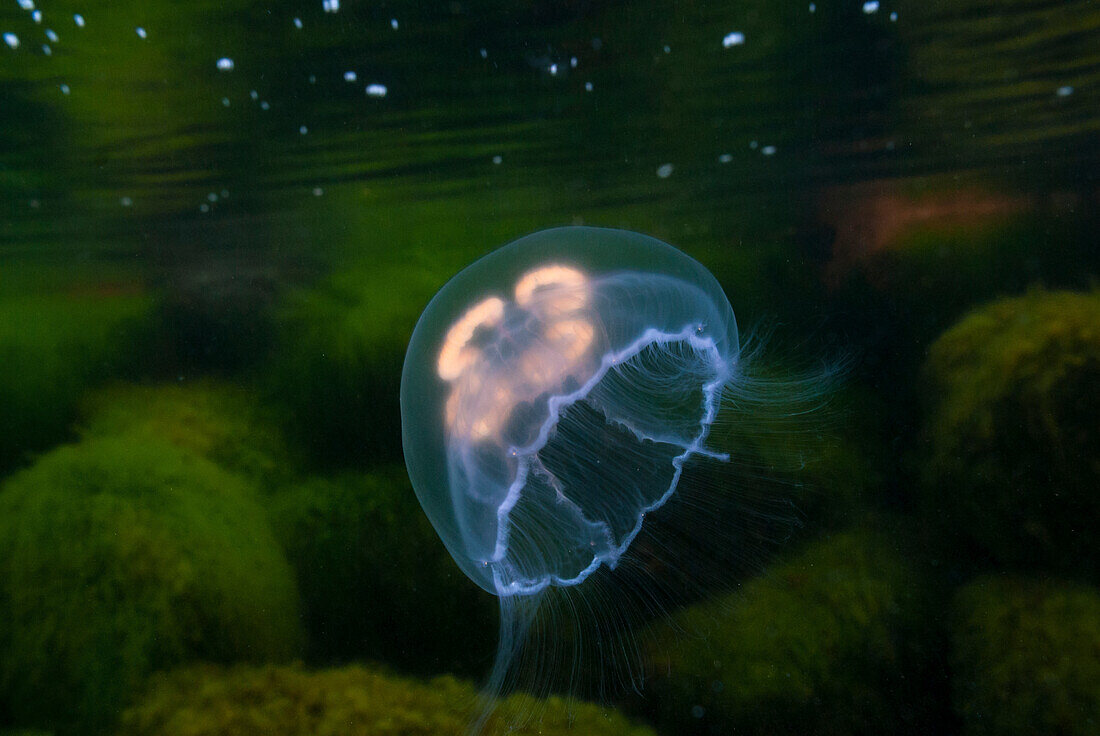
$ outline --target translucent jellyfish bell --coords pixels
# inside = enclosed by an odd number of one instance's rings
[[[723,388],[738,360],[738,334],[733,312],[718,283],[700,263],[656,239],[624,231],[577,227],[537,232],[483,258],[456,275],[432,300],[416,327],[405,362],[400,393],[406,464],[419,500],[457,563],[478,585],[499,596],[533,594],[546,587],[580,585],[599,565],[615,566],[641,528],[646,513],[660,507],[675,491],[684,461],[697,454],[721,456],[705,446]]]
[[[473,731],[479,730],[492,707],[492,698],[511,678],[532,630],[549,638],[546,651],[531,655],[541,689],[551,688],[546,663],[565,651],[576,652],[566,677],[585,675],[580,652],[590,649],[601,667],[618,669],[639,650],[632,633],[687,589],[695,598],[737,583],[733,570],[747,546],[789,518],[774,487],[765,488],[761,467],[773,472],[808,433],[784,434],[784,420],[809,416],[806,403],[821,397],[828,373],[793,380],[758,379],[746,370],[733,311],[719,283],[701,264],[671,246],[647,236],[619,230],[573,227],[537,232],[485,256],[454,276],[431,301],[417,324],[408,349],[401,382],[402,433],[407,468],[420,503],[461,570],[501,601],[500,643],[486,692],[490,697]],[[743,502],[754,492],[764,505]],[[626,662],[627,679],[634,680],[633,666]],[[737,446],[738,432],[749,441]]]

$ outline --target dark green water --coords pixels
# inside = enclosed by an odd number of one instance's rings
[[[780,653],[811,652],[774,678],[791,678],[795,689],[744,684],[745,702],[649,692],[623,706],[666,733],[1093,732],[1100,718],[1096,665],[1073,660],[1073,652],[1099,646],[1094,618],[1099,551],[1092,483],[1100,471],[1094,404],[1100,395],[1100,326],[1091,307],[1052,298],[995,316],[977,333],[1002,336],[970,348],[969,333],[937,353],[929,347],[970,309],[1023,294],[1078,290],[1093,299],[1100,269],[1100,7],[1093,0],[345,1],[329,13],[320,1],[4,0],[0,20],[0,730],[24,726],[62,733],[111,732],[153,672],[195,663],[304,659],[306,668],[374,661],[418,677],[453,671],[469,679],[486,671],[495,627],[492,606],[446,559],[402,478],[397,386],[404,346],[429,297],[457,270],[487,251],[532,231],[571,223],[635,229],[677,245],[719,277],[743,328],[770,332],[773,353],[800,365],[846,357],[852,365],[831,422],[824,461],[799,487],[819,488],[795,500],[802,525],[772,568],[795,606],[818,594],[797,592],[818,543],[842,539],[820,554],[872,602],[851,617],[847,601],[834,601],[835,626],[807,623],[813,614],[780,615],[803,638],[775,645]],[[184,537],[174,521],[153,534],[51,557],[67,536],[146,527],[117,508],[180,519],[211,502],[209,488],[239,482],[269,516]],[[254,641],[241,625],[253,613],[200,602],[229,598],[246,573],[213,591],[147,580],[176,580],[162,570],[222,568],[211,549],[229,549],[226,569],[288,567],[248,593],[274,613]],[[843,536],[850,528],[896,528],[907,542],[889,547],[912,568],[845,563],[878,555]],[[150,510],[127,483],[160,467],[150,487],[203,478],[175,511]],[[1047,636],[1050,652],[1019,652],[1010,686],[990,674],[994,655],[1017,652],[1001,642]],[[114,511],[66,508],[72,478],[106,478],[85,493],[123,498]],[[771,608],[752,596],[731,616],[731,652],[762,639],[746,613]],[[986,642],[975,631],[1000,631],[994,594],[1007,611],[1042,610],[1047,618]],[[1014,710],[989,693],[1057,684]],[[147,574],[133,569],[151,550],[177,549]],[[132,453],[96,443],[103,435],[158,449]],[[176,733],[133,716],[128,733]],[[713,677],[754,683],[751,663]],[[903,588],[909,597],[879,601],[874,590]],[[280,685],[300,693],[345,685]]]

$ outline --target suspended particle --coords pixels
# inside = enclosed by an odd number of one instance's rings
[[[736,46],[743,45],[745,41],[745,35],[741,32],[729,32],[723,39],[722,44],[724,48],[730,48]]]

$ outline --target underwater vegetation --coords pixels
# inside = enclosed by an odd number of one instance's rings
[[[268,511],[277,534],[298,577],[310,661],[325,663],[362,659],[385,662],[416,673],[478,673],[491,654],[496,627],[496,607],[492,597],[473,586],[458,571],[418,505],[404,470],[395,467],[368,473],[347,472],[333,477],[305,477],[273,494]]]
[[[400,457],[399,377],[404,350],[423,301],[430,295],[432,286],[422,286],[406,272],[379,279],[377,269],[349,268],[338,269],[324,284],[291,292],[276,315],[276,357],[269,368],[267,381],[274,405],[281,408],[287,435],[319,462],[347,466],[362,465],[364,461],[395,460]]]
[[[108,729],[151,671],[196,659],[220,662],[289,660],[299,655],[302,638],[298,620],[298,596],[292,572],[271,531],[263,508],[251,484],[193,453],[149,437],[122,435],[87,440],[51,451],[0,485],[0,713],[17,723],[42,727],[60,733],[97,733]]]
[[[1080,736],[1096,733],[1100,724],[1100,594],[1096,589],[1076,584],[1014,576],[981,578],[958,591],[953,608],[952,663],[955,706],[963,721],[966,736],[1011,736],[1040,733]]]
[[[193,667],[156,676],[142,699],[123,714],[118,736],[202,736],[212,734],[232,734],[238,736],[459,736],[465,734],[471,710],[478,700],[475,687],[447,675],[422,682],[358,665],[343,668],[309,672],[297,667]],[[568,703],[557,698],[542,700],[526,695],[516,695],[502,701],[498,714],[486,724],[485,734],[550,735],[581,733],[591,736],[655,736],[650,728],[633,723],[617,712],[590,704]],[[527,725],[506,731],[506,726],[521,713],[529,719]]]
[[[931,342],[969,311],[1006,294],[1017,294],[1037,283],[1072,289],[1088,288],[1088,273],[1099,265],[1092,239],[1097,217],[1086,207],[1052,203],[1053,196],[990,191],[976,184],[948,187],[934,179],[918,178],[900,181],[876,181],[853,187],[839,187],[823,195],[822,216],[837,235],[831,262],[826,267],[826,277],[833,289],[832,298],[843,307],[845,331],[868,349],[859,368],[867,374],[867,381],[898,380],[907,393],[916,390],[915,372]]]
[[[926,571],[911,559],[910,542],[899,540],[893,524],[876,519],[855,528],[822,537],[728,595],[678,611],[654,629],[646,640],[649,677],[639,708],[651,714],[668,733],[701,734],[877,734],[888,723],[892,733],[926,733],[936,705],[934,698],[928,700],[929,666],[940,653],[928,620],[932,600]]]
[[[124,434],[152,438],[206,458],[222,468],[247,478],[262,492],[268,492],[293,478],[299,454],[284,439],[271,410],[259,400],[258,392],[233,383],[211,379],[197,379],[170,383],[140,384],[115,383],[90,392],[80,401],[80,415],[77,423],[80,436],[88,438],[106,437]]]
[[[27,459],[31,453],[43,450],[66,438],[83,392],[104,379],[129,372],[135,356],[140,356],[151,334],[152,299],[144,293],[100,293],[75,286],[66,293],[47,293],[32,283],[24,293],[9,293],[0,298],[0,415],[3,419],[0,435],[0,468],[8,468]]]
[[[926,409],[922,443],[924,500],[949,538],[992,563],[1096,575],[1098,554],[1094,523],[1100,514],[1100,424],[1100,292],[1054,292],[1037,289],[1019,297],[998,300],[972,311],[932,344],[924,370]]]

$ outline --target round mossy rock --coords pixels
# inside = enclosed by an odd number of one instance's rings
[[[80,435],[91,438],[125,434],[152,438],[198,454],[226,469],[244,476],[264,489],[271,489],[290,479],[297,459],[277,428],[275,419],[250,390],[233,384],[205,379],[152,385],[122,383],[110,385],[89,394],[81,403]]]
[[[247,736],[465,736],[479,700],[475,686],[447,676],[425,682],[386,674],[357,665],[344,668],[309,672],[296,667],[235,668],[193,667],[155,677],[145,696],[124,714],[119,736],[207,736],[220,733]],[[633,723],[619,713],[589,704],[519,695],[504,699],[484,727],[483,736],[502,734],[553,736],[578,733],[587,736],[654,736],[653,730]]]
[[[1090,522],[1100,516],[1100,374],[1100,292],[1083,293],[1035,291],[1024,296],[995,302],[968,315],[931,345],[925,369],[927,406],[922,445],[925,452],[922,475],[926,505],[950,537],[971,553],[997,564],[1050,567],[1095,575],[1099,549]]]
[[[301,637],[294,578],[249,484],[200,457],[167,444],[124,435],[60,447],[0,486],[0,710],[16,725],[46,728],[62,733],[94,733],[106,730],[149,672],[196,658],[218,661],[285,660],[298,655]]]
[[[1083,736],[1100,733],[1100,592],[1091,587],[1018,578],[982,578],[958,591],[954,607],[952,663],[954,702],[968,736],[1022,736],[1034,734],[1058,734],[1064,736]]]
[[[640,705],[671,733],[708,734],[849,734],[920,733],[936,715],[919,683],[935,645],[926,634],[923,616],[930,602],[924,576],[915,570],[897,544],[882,533],[858,529],[816,541],[797,556],[770,569],[735,593],[682,610],[651,631],[647,641],[649,674],[645,701]]]

